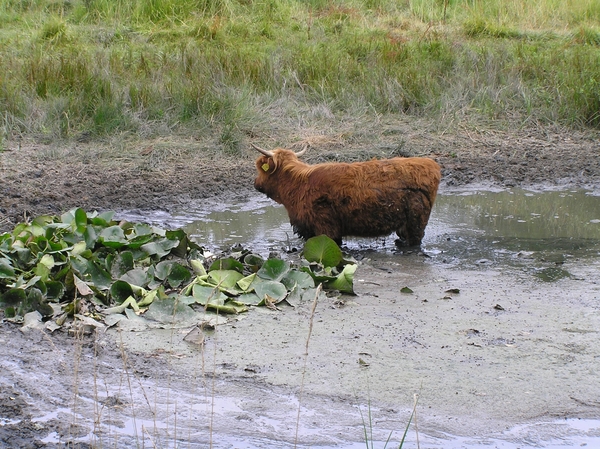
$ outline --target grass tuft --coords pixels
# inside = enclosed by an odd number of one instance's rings
[[[248,130],[254,128],[274,106],[288,101],[290,121],[304,110],[326,109],[338,117],[367,109],[376,114],[408,114],[434,119],[451,114],[522,123],[531,120],[574,127],[599,127],[598,106],[600,8],[595,0],[508,2],[497,0],[481,2],[415,0],[410,2],[341,0],[334,3],[324,0],[297,1],[283,0],[253,2],[246,0],[74,0],[66,2],[0,0],[0,108],[13,123],[21,123],[20,132],[69,139],[84,134],[101,137],[117,133],[144,134],[149,129],[190,130],[197,124],[208,129],[224,152],[237,155]]]

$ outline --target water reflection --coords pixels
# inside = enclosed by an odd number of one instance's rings
[[[600,196],[581,190],[536,192],[517,189],[503,191],[440,192],[421,249],[431,257],[432,263],[441,263],[459,266],[480,267],[525,267],[544,280],[557,280],[570,274],[560,266],[567,262],[581,259],[598,260],[600,255]],[[302,247],[302,241],[294,235],[284,208],[265,197],[256,195],[228,202],[193,205],[169,215],[139,212],[122,214],[121,218],[155,223],[167,227],[182,227],[201,244],[211,249],[225,249],[237,243],[263,254],[268,252]],[[349,239],[345,241],[346,249],[356,253],[374,250],[381,256],[397,257],[399,252],[394,245],[395,235],[384,239]]]
[[[427,245],[431,251],[442,256],[446,263],[478,265],[497,265],[524,266],[531,260],[548,264],[559,265],[571,260],[582,258],[597,258],[600,254],[600,198],[582,190],[563,192],[534,192],[515,189],[510,191],[492,192],[470,192],[441,195],[435,207],[434,224],[432,228],[442,232],[431,239]],[[548,266],[540,268],[542,280],[554,280],[564,277],[565,273],[557,269],[549,270]]]

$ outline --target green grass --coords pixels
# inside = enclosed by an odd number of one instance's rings
[[[0,0],[0,109],[4,139],[20,135],[74,138],[82,134],[100,138],[117,133],[138,133],[150,129],[163,129],[192,134],[200,129],[215,133],[217,145],[236,155],[244,138],[262,128],[267,115],[281,114],[280,104],[295,105],[285,108],[287,117],[324,104],[335,115],[368,110],[378,114],[408,114],[433,118],[458,114],[519,124],[532,120],[572,127],[600,127],[600,4],[595,0],[538,0],[534,1],[428,0],[401,1],[383,0],[70,0]]]

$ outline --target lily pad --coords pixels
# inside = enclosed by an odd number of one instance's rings
[[[338,245],[330,238],[324,235],[309,238],[306,242],[303,253],[305,258],[310,262],[316,262],[320,263],[326,267],[336,267],[342,262],[343,258],[342,252]]]
[[[267,296],[271,298],[273,302],[277,303],[286,298],[288,292],[286,287],[282,283],[274,281],[267,281],[259,283],[255,287],[255,292],[258,297],[263,301]]]

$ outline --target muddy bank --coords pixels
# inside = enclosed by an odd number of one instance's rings
[[[600,424],[575,432],[563,419],[600,417],[600,386],[596,380],[600,353],[597,341],[600,324],[600,286],[597,281],[598,261],[586,267],[574,262],[565,266],[574,276],[550,284],[527,275],[499,269],[464,270],[447,267],[441,260],[420,254],[377,256],[362,260],[356,284],[358,296],[325,299],[317,304],[306,359],[305,355],[312,305],[310,301],[276,311],[260,308],[206,334],[203,345],[184,340],[190,328],[135,331],[114,330],[76,338],[60,333],[50,336],[34,331],[24,334],[5,322],[0,329],[2,358],[0,442],[7,448],[16,437],[32,444],[19,447],[58,447],[70,441],[71,447],[137,447],[154,444],[158,447],[207,447],[211,438],[215,447],[292,447],[297,433],[299,447],[349,447],[364,440],[364,428],[360,413],[372,412],[374,439],[383,442],[392,430],[397,442],[409,417],[415,394],[419,394],[418,419],[421,447],[489,447],[518,442],[547,447],[554,440],[569,444],[600,437]],[[542,421],[545,425],[518,428],[514,426]],[[412,294],[399,293],[402,286],[411,286]],[[409,434],[410,441],[417,439],[414,429]]]

